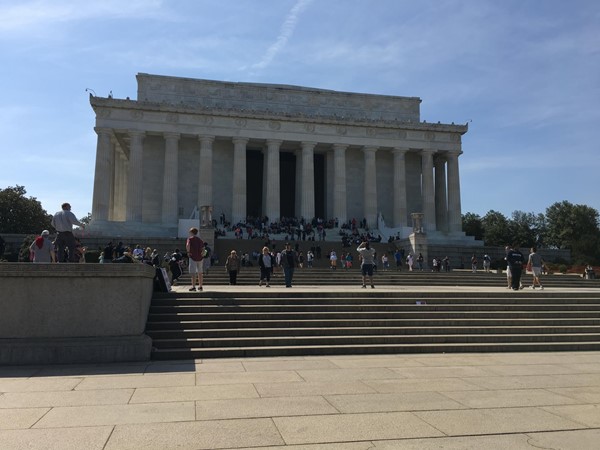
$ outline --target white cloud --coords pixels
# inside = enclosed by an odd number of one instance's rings
[[[276,40],[268,49],[265,54],[259,62],[250,66],[255,69],[263,69],[270,65],[275,56],[286,46],[289,39],[292,35],[296,26],[299,17],[302,12],[313,0],[298,0],[286,18],[281,27],[279,35]]]

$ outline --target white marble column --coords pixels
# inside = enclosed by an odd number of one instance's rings
[[[447,214],[448,210],[447,201],[446,178],[446,160],[442,154],[438,153],[434,160],[435,176],[435,202],[436,220],[437,230],[442,231],[447,231]]]
[[[301,210],[301,216],[307,221],[311,221],[315,216],[315,193],[314,170],[314,149],[317,143],[311,142],[302,142],[302,165]]]
[[[126,220],[129,222],[142,222],[142,212],[143,192],[142,188],[143,178],[143,140],[146,132],[136,130],[129,130],[130,142],[130,146],[127,183],[127,201]]]
[[[266,215],[271,223],[280,219],[280,163],[279,152],[282,141],[280,140],[267,140],[267,170]]]
[[[127,186],[128,162],[124,153],[119,146],[115,151],[115,202],[113,214],[113,220],[118,221],[126,221],[127,197]]]
[[[106,221],[109,217],[110,194],[111,188],[112,175],[110,172],[111,167],[112,151],[111,141],[112,131],[110,128],[103,128],[97,127],[95,130],[97,134],[97,146],[95,167],[93,195],[92,212],[92,216],[93,220]]]
[[[370,228],[376,227],[377,223],[377,213],[378,209],[377,200],[377,188],[376,155],[377,147],[372,147],[363,147],[364,159],[364,215]]]
[[[295,159],[295,191],[294,200],[295,202],[294,215],[299,218],[302,214],[302,166],[303,162],[302,157],[302,150],[294,151]]]
[[[246,212],[247,202],[246,184],[247,182],[246,155],[246,148],[249,140],[246,138],[234,138],[232,141],[234,145],[233,176],[233,186],[232,190],[233,194],[232,203],[232,225],[240,222],[244,223],[247,216]]]
[[[177,133],[164,133],[165,145],[164,166],[163,183],[162,208],[162,223],[171,226],[178,226],[178,165],[179,143],[180,135]]]
[[[198,204],[197,204],[199,211],[202,206],[213,206],[213,185],[212,181],[213,167],[213,148],[214,136],[199,136],[200,144],[200,155],[198,185]]]
[[[395,148],[392,150],[393,158],[393,217],[394,227],[406,227],[408,218],[407,204],[406,171],[405,157],[408,150],[407,148]]]
[[[334,168],[334,181],[333,204],[333,214],[335,218],[336,216],[341,224],[348,220],[347,216],[346,175],[346,150],[349,145],[341,144],[333,144],[334,156],[334,160],[333,164]]]
[[[462,217],[461,206],[460,183],[458,157],[463,152],[459,151],[454,152],[449,152],[446,154],[448,163],[447,171],[448,183],[448,231],[453,233],[462,231]]]
[[[118,178],[117,180],[116,167],[116,162],[118,157],[116,148],[117,142],[115,137],[113,136],[110,141],[110,169],[109,167],[110,181],[109,203],[108,210],[108,221],[115,221],[115,213],[116,193]]]
[[[421,151],[422,159],[422,199],[424,218],[423,226],[426,231],[436,231],[435,203],[434,194],[433,163],[433,158],[434,150],[425,149]]]

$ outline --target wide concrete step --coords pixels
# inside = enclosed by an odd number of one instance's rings
[[[327,291],[254,290],[250,292],[230,291],[159,294],[153,299],[146,332],[153,338],[154,355],[156,359],[336,354],[468,351],[524,351],[600,349],[600,302],[596,293],[587,291],[521,291],[413,292],[386,290],[337,291],[333,288]]]
[[[463,334],[471,332],[477,334],[583,334],[587,333],[600,335],[600,325],[596,326],[514,326],[498,327],[494,326],[486,327],[445,326],[431,327],[347,327],[327,328],[305,327],[267,328],[236,328],[214,329],[186,329],[168,328],[151,331],[147,333],[153,339],[229,338],[234,337],[256,337],[279,336],[284,332],[293,334],[295,336],[303,336],[390,335]]]
[[[197,348],[157,349],[153,352],[153,358],[158,360],[171,359],[229,358],[250,357],[293,356],[328,355],[377,354],[426,353],[506,352],[571,351],[600,351],[600,341],[587,341],[585,342],[556,342],[468,343],[398,344],[379,344],[369,345],[365,344],[306,346],[278,346]]]
[[[425,311],[446,312],[507,311],[537,311],[541,309],[546,312],[567,310],[571,312],[582,311],[589,312],[593,311],[600,312],[600,304],[575,304],[571,305],[555,304],[504,304],[500,303],[490,304],[444,304],[440,305],[429,303],[425,305],[410,304],[317,304],[295,305],[249,305],[245,304],[231,305],[178,305],[152,306],[149,313],[153,315],[170,314],[176,314],[233,313],[284,313],[307,312],[406,312]]]
[[[304,346],[323,345],[346,345],[359,344],[363,345],[386,344],[412,344],[435,343],[464,343],[475,342],[479,343],[512,342],[569,342],[600,341],[600,334],[564,334],[560,333],[542,334],[481,334],[470,333],[464,334],[441,335],[437,334],[419,335],[376,335],[316,336],[304,337],[289,335],[262,337],[207,338],[165,339],[158,339],[153,341],[153,346],[157,348],[175,348],[186,347],[193,348],[216,347],[281,346],[300,345]]]
[[[496,326],[494,327],[517,326],[600,326],[600,319],[580,318],[549,318],[491,319],[456,318],[420,319],[391,319],[384,317],[377,319],[351,319],[299,320],[271,320],[258,322],[253,320],[213,321],[204,320],[198,321],[186,321],[148,322],[147,331],[170,329],[202,329],[261,328],[265,327],[272,328],[282,328],[295,327],[299,328],[380,327],[429,327],[448,326],[481,327]]]

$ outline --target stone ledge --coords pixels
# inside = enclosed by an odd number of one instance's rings
[[[0,339],[0,365],[44,364],[91,363],[103,363],[133,361],[146,361],[150,359],[152,341],[146,334],[135,336],[128,336],[93,338],[17,339]]]

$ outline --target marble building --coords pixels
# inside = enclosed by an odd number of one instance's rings
[[[425,123],[420,120],[420,98],[353,93],[285,85],[227,82],[160,76],[141,73],[137,75],[137,100],[89,97],[96,116],[97,143],[91,228],[101,235],[171,237],[176,235],[180,221],[189,220],[200,207],[210,206],[216,215],[223,213],[235,223],[249,216],[267,216],[271,221],[283,216],[336,218],[340,221],[365,218],[372,228],[382,227],[381,217],[385,218],[385,228],[406,237],[413,231],[411,213],[423,213],[423,230],[430,239],[447,240],[462,239],[459,163],[461,136],[468,131],[467,125]]]

